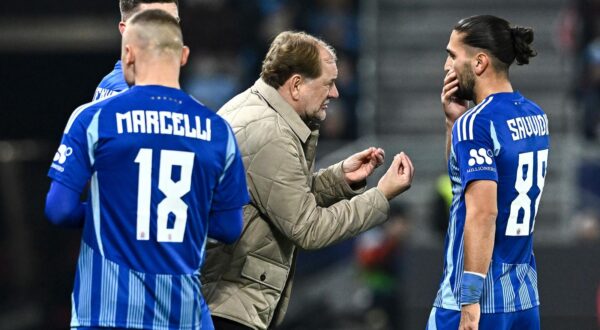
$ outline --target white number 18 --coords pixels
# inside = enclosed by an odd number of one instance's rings
[[[535,217],[537,213],[541,197],[545,182],[546,171],[547,167],[548,149],[537,151],[537,168],[534,169],[534,152],[523,153],[519,154],[519,160],[516,177],[515,188],[519,194],[511,204],[510,211],[505,234],[507,236],[528,236],[533,232],[535,224]],[[533,185],[533,171],[537,172],[537,185],[540,191],[536,199],[534,213],[532,217],[531,213],[531,200],[528,194]],[[518,224],[519,213],[522,208],[523,212],[523,221]],[[532,218],[533,223],[529,231],[529,226]],[[525,174],[524,167],[528,168]]]
[[[157,206],[157,242],[183,242],[187,219],[187,206],[181,198],[190,191],[192,172],[194,160],[194,153],[170,150],[161,150],[160,154],[159,179],[159,190],[164,193],[165,197]],[[138,240],[149,240],[152,172],[152,161],[153,149],[141,148],[134,162],[139,163],[139,174],[136,236]],[[174,166],[181,166],[180,181],[174,182],[172,178],[172,171]],[[168,219],[171,212],[175,217],[173,227],[168,229]]]

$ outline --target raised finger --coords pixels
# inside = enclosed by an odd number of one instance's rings
[[[408,164],[409,168],[409,169],[411,180],[414,175],[414,173],[415,169],[413,164],[412,161],[408,155],[405,155],[406,160]]]
[[[357,158],[360,159],[364,159],[366,157],[370,156],[373,151],[374,148],[372,147],[370,147],[356,154]]]
[[[410,159],[406,154],[403,154],[402,157],[402,166],[403,166],[405,171],[404,172],[412,179],[414,168]]]
[[[458,86],[458,82],[453,82],[449,84],[444,86],[442,90],[442,95],[447,95],[453,90],[458,89],[459,85]]]
[[[457,92],[459,87],[457,86],[453,88],[444,93],[443,96],[444,99],[449,99]]]
[[[445,84],[444,83],[443,90],[447,90],[446,91],[455,87],[459,85],[459,84],[458,80],[454,80],[449,82]]]
[[[444,85],[456,79],[456,73],[452,71],[450,71],[444,78]]]
[[[393,171],[397,171],[399,166],[400,166],[401,161],[400,156],[400,154],[396,154],[393,159],[392,164],[391,164],[389,169]]]

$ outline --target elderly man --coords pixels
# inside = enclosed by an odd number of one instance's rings
[[[323,41],[301,32],[283,32],[274,39],[263,63],[261,76],[252,87],[229,101],[219,112],[231,125],[239,143],[252,202],[244,210],[244,226],[242,237],[233,246],[220,243],[209,244],[203,275],[203,292],[209,304],[216,329],[267,329],[282,321],[290,298],[297,248],[318,249],[357,235],[387,220],[389,208],[388,201],[409,188],[413,177],[413,166],[408,156],[403,153],[396,155],[390,167],[375,188],[365,191],[366,179],[383,162],[384,154],[383,149],[369,148],[321,171],[312,173],[318,136],[318,123],[325,119],[329,101],[339,96],[335,82],[338,75],[334,50]]]

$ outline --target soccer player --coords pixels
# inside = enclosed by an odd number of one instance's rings
[[[447,146],[448,168],[453,188],[453,198],[445,247],[445,259],[443,276],[428,323],[427,329],[540,329],[539,317],[536,264],[532,250],[534,225],[547,171],[549,143],[548,120],[542,109],[513,89],[509,79],[509,67],[515,61],[520,65],[529,63],[529,58],[537,55],[530,45],[533,40],[533,29],[513,26],[503,19],[493,16],[483,15],[463,19],[453,28],[447,48],[448,55],[444,68],[446,72],[441,97],[447,125]],[[468,101],[473,101],[477,106],[467,110]]]
[[[203,261],[207,234],[226,243],[231,243],[239,237],[242,227],[242,207],[249,201],[243,165],[232,130],[222,118],[179,89],[179,69],[186,63],[189,51],[183,44],[181,30],[176,19],[162,10],[146,10],[130,19],[122,41],[122,61],[125,80],[133,87],[117,95],[81,106],[73,113],[66,126],[60,146],[49,171],[52,182],[46,203],[46,216],[56,225],[83,226],[83,234],[72,297],[71,327],[81,329],[108,327],[143,329],[213,329],[211,318],[200,290],[199,271]],[[78,198],[89,180],[90,184],[88,202],[82,206]]]
[[[170,14],[179,21],[178,6],[178,0],[120,0],[119,4],[121,16],[121,20],[118,25],[119,31],[122,35],[126,28],[128,19],[138,12],[149,9],[160,9],[165,11]],[[115,65],[113,71],[106,75],[99,84],[94,94],[93,100],[101,99],[115,94],[129,88],[124,78],[120,59]]]

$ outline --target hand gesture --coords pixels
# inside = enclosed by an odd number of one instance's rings
[[[384,150],[380,148],[370,147],[370,148],[355,154],[343,161],[342,165],[342,169],[344,173],[344,178],[349,185],[353,185],[364,181],[367,177],[371,175],[376,168],[383,164],[384,158]]]
[[[403,151],[399,154],[395,155],[394,159],[387,171],[378,183],[377,187],[384,195],[389,200],[409,189],[413,180],[414,168],[410,159]]]
[[[468,108],[468,101],[457,98],[455,95],[459,88],[459,85],[457,75],[453,70],[449,70],[446,75],[444,79],[444,83],[443,88],[441,94],[441,101],[446,118],[447,123],[451,126]]]
[[[480,303],[472,304],[462,306],[461,311],[461,315],[459,327],[459,330],[477,330],[478,328],[481,313],[480,308]]]

